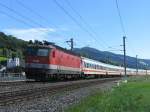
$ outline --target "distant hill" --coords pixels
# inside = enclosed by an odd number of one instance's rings
[[[5,33],[1,32],[0,33],[0,56],[3,57],[14,57],[12,56],[16,57],[14,56],[22,57],[24,56],[24,52],[25,48],[26,47],[28,42],[17,38],[11,35],[6,35]]]
[[[27,44],[27,42],[23,40],[17,38],[11,35],[6,35],[5,33],[1,32],[0,33],[0,48],[8,48],[13,50],[20,49],[24,48]]]
[[[41,44],[42,42],[35,40],[34,42],[30,41],[25,41],[17,38],[11,35],[6,35],[5,33],[1,32],[0,33],[0,55],[1,59],[5,59],[10,57],[14,57],[17,56],[21,58],[24,58],[25,54],[25,49],[28,44]],[[112,64],[114,65],[123,66],[123,55],[117,54],[111,52],[101,51],[94,48],[86,47],[82,47],[84,48],[77,48],[73,49],[74,51],[75,52],[83,56],[100,61],[106,63]],[[136,68],[136,59],[133,57],[127,56],[127,66],[131,68]],[[139,59],[139,64],[138,62],[139,68],[143,68],[143,69],[147,68],[145,64],[147,64],[149,69],[150,69],[150,60],[146,59]]]
[[[81,54],[83,56],[93,59],[106,63],[112,64],[115,65],[123,66],[123,59],[124,59],[123,55],[117,54],[110,52],[97,50],[97,49],[89,47],[84,47],[82,48],[76,48],[75,47],[74,52]],[[145,69],[147,68],[146,63],[148,66],[149,69],[150,67],[150,60],[146,59],[138,59],[138,67],[144,69]],[[127,66],[131,68],[136,68],[136,58],[128,56],[127,57]]]

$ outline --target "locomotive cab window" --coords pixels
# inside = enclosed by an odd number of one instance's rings
[[[37,54],[37,56],[48,56],[48,49],[38,49]]]
[[[48,56],[49,54],[50,49],[42,48],[34,48],[30,47],[28,48],[27,49],[27,55],[32,56]]]

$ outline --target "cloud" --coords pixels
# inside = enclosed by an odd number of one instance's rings
[[[18,29],[12,28],[14,29],[4,29],[3,31],[6,33],[10,35],[16,36],[16,37],[27,41],[30,40],[36,40],[34,39],[41,40],[46,40],[49,36],[50,34],[56,32],[56,30],[52,28],[36,28],[22,29]]]

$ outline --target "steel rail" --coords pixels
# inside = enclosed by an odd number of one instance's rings
[[[43,97],[47,95],[52,94],[63,91],[64,91],[68,90],[67,91],[79,88],[91,86],[96,84],[108,82],[113,81],[120,80],[120,78],[107,78],[103,79],[99,80],[100,79],[81,81],[75,81],[64,83],[59,85],[58,83],[58,85],[56,84],[57,85],[43,87],[33,88],[15,91],[9,92],[1,92],[0,95],[0,106],[4,106],[12,104],[23,101],[28,101],[26,100],[33,99]]]

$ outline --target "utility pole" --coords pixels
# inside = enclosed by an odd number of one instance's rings
[[[148,75],[147,72],[147,67],[146,70],[146,77]]]
[[[138,75],[138,55],[136,55],[136,75]]]
[[[147,73],[148,68],[148,64],[146,64],[146,78],[148,74]]]
[[[71,52],[72,51],[74,47],[74,42],[72,37],[69,41],[66,41],[66,42],[71,44],[69,44],[71,48]]]
[[[73,38],[70,39],[71,43],[71,52],[73,50],[74,44]]]
[[[126,42],[126,38],[127,37],[123,36],[123,45],[124,57],[124,70],[125,80],[127,78],[126,67],[126,44],[125,40]]]

